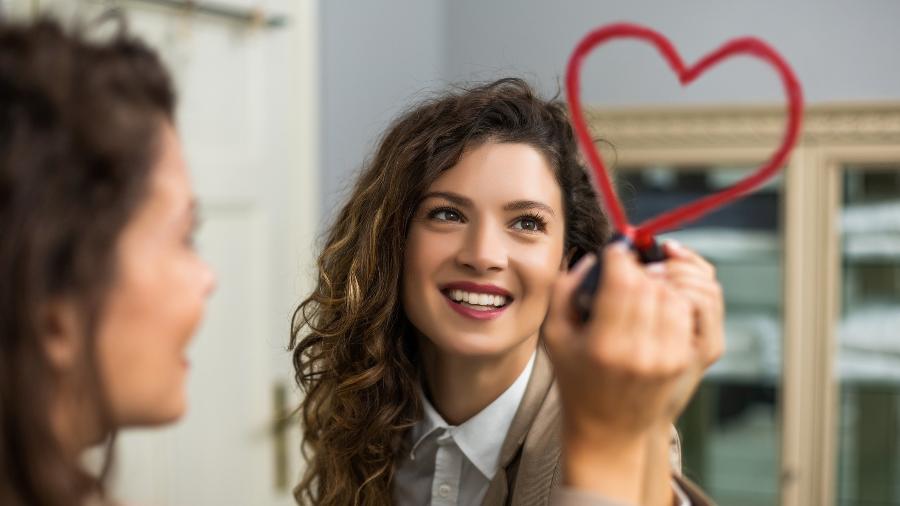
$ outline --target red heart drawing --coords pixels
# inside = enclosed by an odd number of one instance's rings
[[[802,90],[794,72],[782,57],[766,43],[754,37],[737,38],[726,43],[688,68],[669,40],[654,30],[634,24],[620,23],[598,28],[584,37],[576,47],[567,66],[566,85],[572,123],[581,149],[593,169],[604,202],[617,231],[630,239],[640,248],[651,244],[655,234],[697,218],[742,196],[762,184],[780,170],[797,140],[801,126],[803,107]],[[738,54],[758,57],[776,70],[784,86],[788,106],[787,125],[782,142],[770,159],[751,174],[732,186],[648,220],[636,227],[629,224],[614,190],[607,170],[591,136],[584,118],[580,98],[580,72],[582,63],[591,50],[613,39],[633,38],[645,41],[655,46],[678,76],[682,86],[686,86],[707,70],[721,61]]]

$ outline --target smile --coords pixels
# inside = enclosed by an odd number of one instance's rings
[[[495,307],[502,307],[506,305],[507,301],[507,297],[500,295],[487,294],[483,293],[467,292],[459,289],[450,291],[449,298],[455,302],[459,303],[463,303],[476,309],[481,308],[489,309]]]
[[[499,317],[513,301],[512,296],[504,289],[491,285],[480,285],[468,282],[459,282],[446,285],[441,290],[451,308],[464,317],[479,320],[489,320]]]

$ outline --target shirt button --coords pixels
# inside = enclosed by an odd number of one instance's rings
[[[446,484],[441,484],[438,489],[438,494],[439,492],[440,497],[445,498],[450,494],[451,488],[448,484],[444,483]]]

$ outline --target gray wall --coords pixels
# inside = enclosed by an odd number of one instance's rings
[[[704,0],[658,1],[566,0],[408,0],[369,2],[362,0],[322,0],[323,129],[323,214],[326,221],[340,200],[338,192],[370,152],[379,132],[392,117],[424,89],[439,89],[449,82],[484,80],[511,74],[527,77],[547,93],[555,93],[571,49],[587,31],[602,24],[625,20],[648,25],[667,34],[689,63],[731,37],[753,34],[773,44],[792,63],[802,82],[809,102],[890,99],[900,98],[900,0],[764,0],[742,1]],[[761,62],[748,58],[730,60],[683,91],[652,49],[634,42],[616,42],[590,57],[583,73],[583,95],[586,102],[614,105],[646,103],[777,101],[783,96],[777,79]]]
[[[388,1],[348,0],[320,0],[320,14],[321,124],[321,156],[322,224],[326,224],[332,217],[356,171],[373,149],[378,136],[392,118],[423,90],[441,87],[438,81],[445,67],[445,21],[443,0],[392,0]]]
[[[449,0],[447,21],[448,75],[461,78],[476,72],[489,77],[492,69],[517,69],[537,75],[544,90],[556,90],[556,78],[562,75],[570,52],[580,38],[591,29],[602,24],[625,20],[647,25],[665,33],[690,63],[727,40],[740,35],[756,35],[776,47],[791,63],[802,81],[808,101],[825,101],[900,98],[900,3],[896,0],[768,0],[734,1],[712,0],[650,1],[570,0],[555,2],[540,0]],[[589,58],[584,73],[583,95],[587,101],[608,104],[779,100],[782,95],[778,81],[765,65],[747,57],[727,62],[683,91],[651,47],[634,42],[616,42],[599,50]]]

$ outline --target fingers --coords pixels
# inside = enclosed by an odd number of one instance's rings
[[[570,270],[559,277],[552,287],[548,313],[542,328],[542,334],[550,347],[554,348],[573,335],[577,324],[577,317],[574,313],[572,306],[572,298],[575,290],[588,270],[596,263],[597,259],[593,253],[588,253],[581,258]]]
[[[692,334],[691,326],[694,319],[691,312],[691,305],[653,270],[666,270],[662,263],[648,272],[637,260],[634,255],[620,248],[610,248],[604,254],[604,280],[593,313],[596,317],[589,325],[588,333],[596,341],[591,348],[600,363],[615,364],[639,376],[662,378],[686,368]]]
[[[661,281],[647,278],[636,289],[638,293],[633,294],[635,301],[631,307],[632,311],[630,320],[631,332],[625,337],[622,349],[633,357],[625,357],[625,361],[632,361],[635,373],[643,375],[656,376],[665,372],[659,370],[660,359],[667,353],[662,342],[659,338],[657,323],[661,308],[664,286]]]
[[[697,253],[685,247],[676,241],[672,240],[666,240],[664,244],[665,251],[670,259],[685,262],[694,266],[711,278],[715,278],[715,267],[707,260]]]
[[[587,253],[568,271],[564,274],[563,279],[573,287],[578,284],[589,269],[596,263],[597,259],[595,253]]]
[[[682,295],[670,286],[662,285],[659,291],[659,308],[655,322],[655,332],[659,337],[659,348],[666,351],[661,362],[661,372],[667,375],[679,374],[687,368],[690,362],[692,346],[693,329],[692,328],[694,317],[690,303]]]
[[[692,305],[695,322],[695,331],[698,356],[704,367],[708,367],[720,357],[724,351],[724,300],[721,286],[715,278],[715,271],[710,264],[695,253],[685,248],[677,248],[678,256],[666,261],[666,280]]]
[[[724,310],[724,304],[721,286],[715,280],[698,279],[697,277],[688,275],[672,275],[665,278],[668,283],[692,302],[696,310],[700,311],[709,316],[716,317],[722,319]]]
[[[586,255],[568,272],[560,276],[553,288],[549,311],[542,330],[550,348],[564,347],[590,352],[595,363],[621,365],[637,373],[642,372],[667,374],[682,368],[689,353],[707,365],[719,357],[724,347],[722,335],[723,306],[721,288],[715,278],[711,264],[695,253],[685,248],[665,243],[672,256],[665,262],[644,267],[624,244],[613,244],[603,251],[603,276],[598,293],[594,299],[590,320],[582,326],[572,308],[572,296],[583,277],[596,261],[594,255]],[[567,346],[569,341],[579,340],[578,346]]]
[[[594,335],[607,333],[621,333],[630,331],[630,322],[643,282],[646,277],[641,268],[635,256],[624,243],[616,243],[602,250],[604,267],[599,291],[594,300],[594,305],[591,318],[588,322],[589,332]]]

